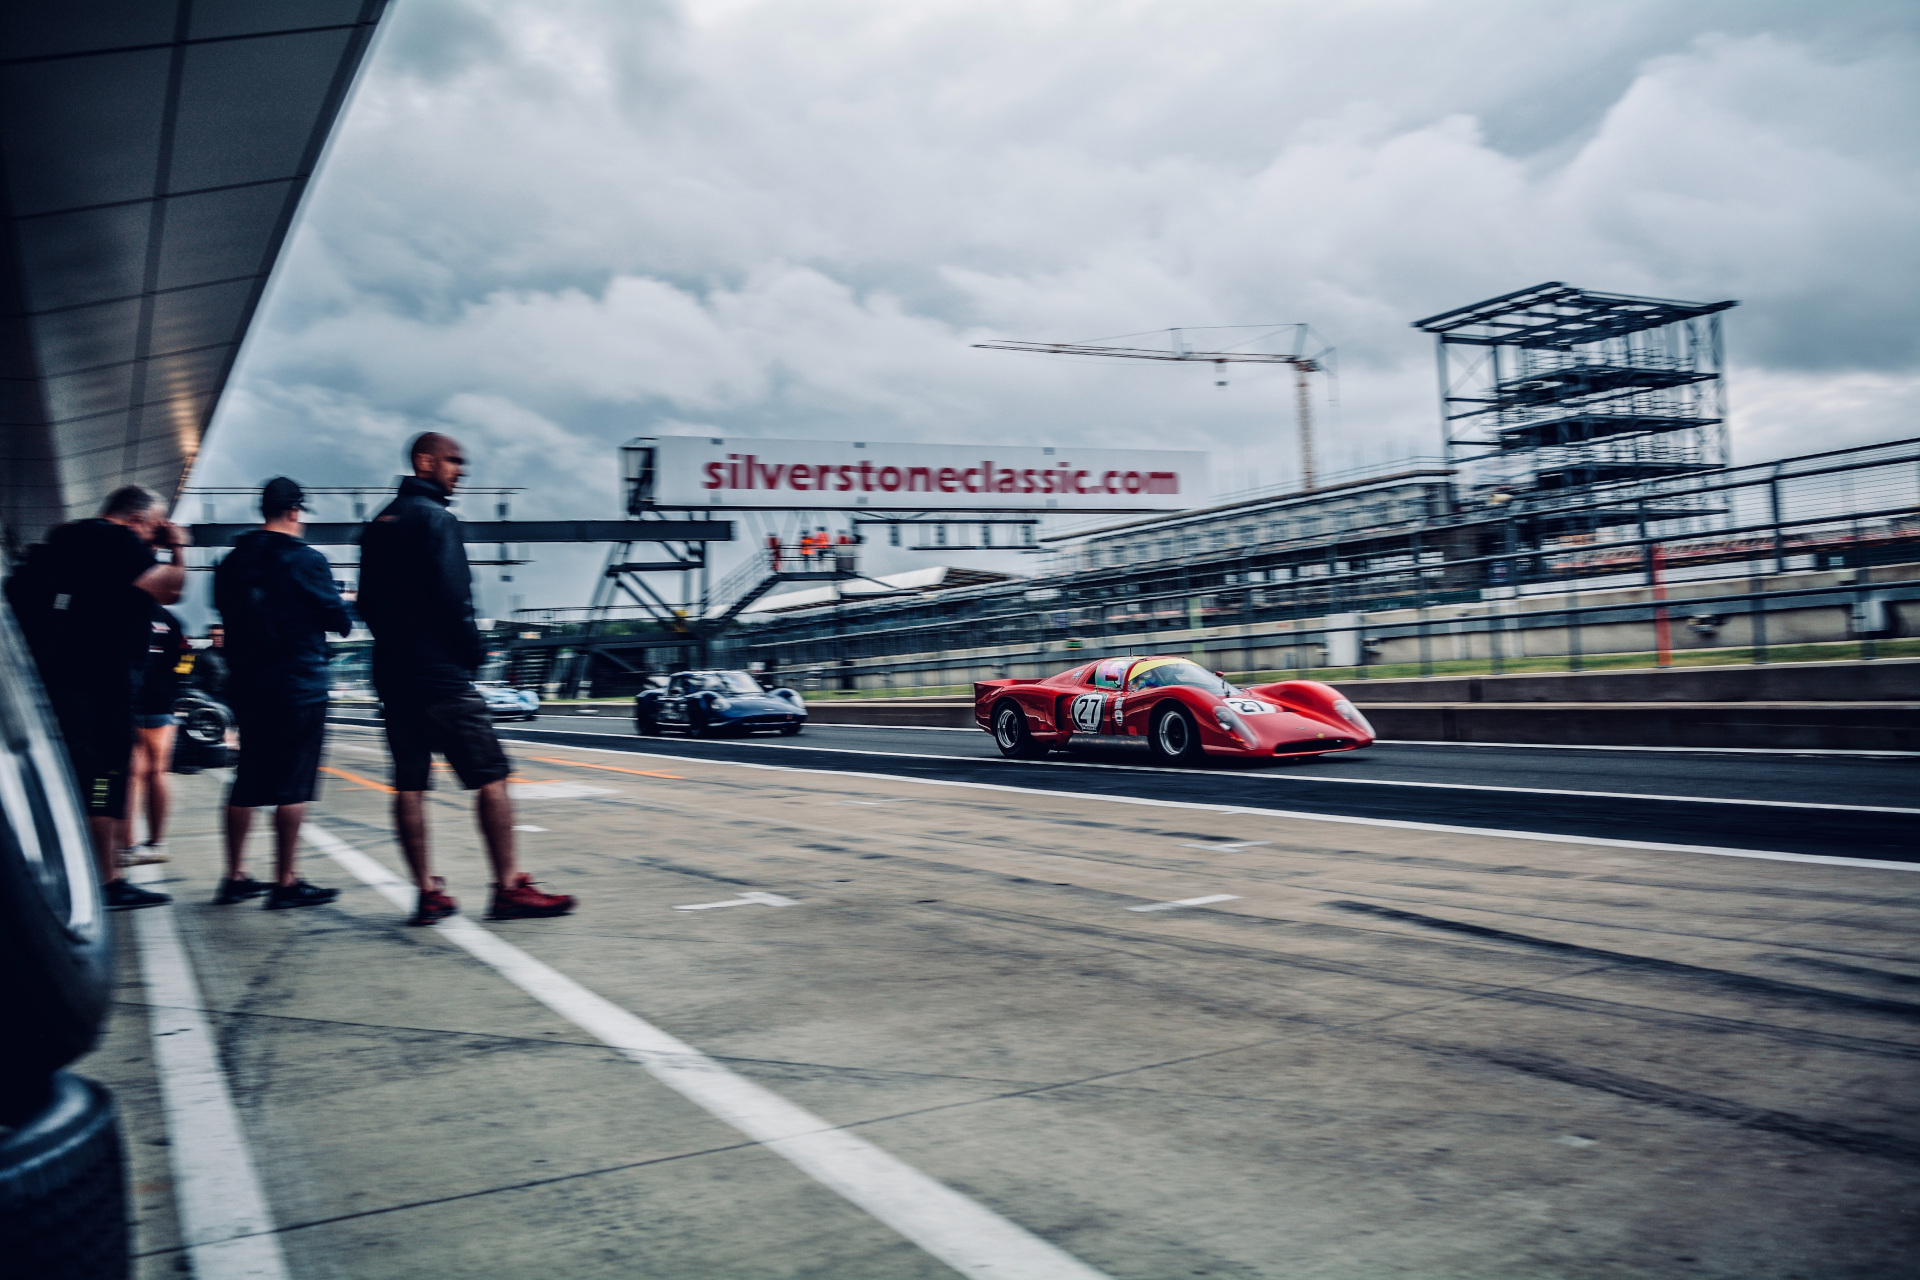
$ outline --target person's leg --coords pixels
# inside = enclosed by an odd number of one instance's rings
[[[251,807],[229,803],[226,809],[225,834],[226,878],[232,880],[242,880],[247,878],[245,867],[245,845],[252,824],[254,811]]]
[[[141,784],[145,792],[145,810],[147,817],[147,845],[164,845],[170,806],[170,764],[175,726],[139,729],[139,748],[137,755],[142,769]]]
[[[484,839],[496,887],[512,885],[517,874],[512,806],[505,778],[482,785],[478,790],[476,811],[479,828]]]
[[[297,843],[306,808],[304,803],[279,805],[275,814],[276,856],[276,882],[284,888],[292,885],[296,879]]]
[[[127,778],[127,821],[126,838],[121,845],[122,850],[131,848],[136,832],[136,823],[147,793],[147,750],[144,730],[136,729],[130,757]]]
[[[124,878],[120,862],[120,849],[124,846],[121,839],[122,821],[110,816],[89,814],[88,825],[100,882],[104,886]]]
[[[431,868],[423,801],[424,791],[396,791],[392,809],[396,833],[416,887],[423,892],[433,892],[437,887]]]

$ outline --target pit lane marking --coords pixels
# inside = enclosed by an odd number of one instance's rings
[[[935,761],[1140,772],[1162,775],[1181,774],[1234,779],[1254,783],[1328,784],[1395,787],[1451,791],[1683,803],[1920,816],[1920,808],[1910,807],[1831,804],[1819,802],[1676,795],[1660,793],[1618,792],[1369,778],[1352,778],[1282,774],[1240,774],[1213,770],[1081,761],[1014,760],[993,756],[953,756],[837,747],[807,746],[754,742],[757,748]],[[574,749],[607,751],[620,749],[568,745]],[[663,759],[705,758],[658,755]],[[626,753],[644,755],[657,754],[628,749]]]
[[[1239,841],[1241,842],[1207,843],[1182,843],[1179,847],[1199,850],[1232,853],[1238,852],[1247,848],[1263,846],[1272,843],[1265,841]]]
[[[166,1128],[184,1253],[194,1275],[207,1280],[285,1280],[288,1273],[274,1222],[227,1081],[216,1039],[206,1019],[202,994],[175,924],[176,904],[132,912]],[[128,877],[146,885],[164,882],[158,867],[133,868]]]
[[[970,1280],[1112,1280],[1106,1274],[936,1180],[878,1146],[790,1102],[533,957],[468,918],[455,915],[429,932],[460,948],[539,1002],[623,1054],[662,1084],[800,1170]],[[412,910],[414,889],[378,861],[309,820],[302,833],[308,841],[403,912]]]
[[[800,904],[798,900],[772,893],[757,891],[741,892],[733,899],[705,903],[674,906],[675,911],[698,911],[747,905],[763,905],[771,907],[781,907]]]
[[[553,758],[528,757],[537,762],[565,765],[583,768],[589,768],[649,777],[677,780],[686,780],[684,776],[655,771],[640,770]]]
[[[1215,894],[1185,899],[1133,906],[1126,908],[1129,912],[1156,912],[1185,907],[1198,907],[1228,901],[1239,900],[1239,895],[1227,894]]]
[[[346,780],[364,788],[387,793],[393,793],[393,787],[366,778],[354,773],[334,767],[323,765],[319,767],[321,771]]]
[[[1409,819],[1392,819],[1134,796],[1103,794],[1096,798],[1102,803],[1171,808],[1227,815],[1247,815],[1323,823],[1353,825],[1641,851],[1687,853],[1758,860],[1920,872],[1920,863],[1686,844],[1423,822]],[[1059,799],[1064,793],[1043,788],[851,770],[831,769],[714,758],[698,761],[713,766],[811,775],[829,778],[857,778],[920,786],[957,788]],[[668,759],[686,759],[630,749],[567,745],[574,750]],[[1640,799],[1647,797],[1624,795],[1619,798]],[[912,757],[927,759],[949,759],[945,757]]]

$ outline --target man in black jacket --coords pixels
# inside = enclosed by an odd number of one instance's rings
[[[298,837],[307,804],[315,796],[329,694],[327,632],[348,636],[353,624],[324,555],[303,543],[304,492],[294,480],[279,476],[264,485],[261,503],[264,526],[241,536],[214,572],[214,598],[227,627],[228,693],[240,732],[240,755],[226,810],[226,870],[214,901],[222,906],[265,894],[269,910],[313,906],[333,901],[339,891],[307,884],[296,875]],[[275,806],[276,878],[272,884],[254,880],[245,870],[245,845],[256,807]]]
[[[572,896],[545,893],[515,867],[514,834],[507,779],[512,770],[494,732],[490,713],[472,683],[486,655],[473,614],[470,571],[457,519],[447,508],[466,464],[458,442],[432,431],[415,439],[407,451],[413,475],[401,481],[396,498],[369,523],[362,533],[358,609],[374,636],[372,671],[393,763],[394,816],[397,833],[420,895],[411,924],[430,925],[455,913],[457,904],[431,869],[422,797],[431,784],[431,755],[442,753],[467,789],[478,791],[479,818],[494,876],[489,917],[497,920],[563,916],[576,905]]]

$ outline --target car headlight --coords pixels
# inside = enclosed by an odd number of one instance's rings
[[[1348,699],[1340,698],[1334,704],[1333,711],[1369,737],[1376,736],[1375,731],[1365,716]]]
[[[730,700],[720,694],[712,694],[708,700],[708,705],[711,710],[721,712],[728,710],[731,706]]]
[[[1224,706],[1215,706],[1214,715],[1221,728],[1247,746],[1252,746],[1253,738],[1242,720],[1230,709]]]

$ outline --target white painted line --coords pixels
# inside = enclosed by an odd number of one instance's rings
[[[1591,798],[1809,810],[1920,815],[1920,808],[1834,804],[1794,800],[1748,799],[1676,794],[1577,790],[1286,773],[1234,773],[1211,769],[1176,768],[1160,765],[1137,765],[1087,761],[1011,760],[996,756],[953,756],[853,748],[796,746],[776,743],[755,743],[767,749],[821,752],[891,758],[1134,772],[1157,774],[1192,774],[1251,783],[1338,784],[1582,798]],[[629,752],[665,759],[694,759],[698,757],[660,755],[641,751]],[[617,750],[612,748],[581,747],[585,750]]]
[[[1646,752],[1712,754],[1858,757],[1875,758],[1920,758],[1920,752],[1905,751],[1854,749],[1764,748],[1555,744],[1376,739],[1376,745],[1400,745],[1446,747],[1615,752]]]
[[[1109,1280],[1104,1274],[873,1145],[729,1070],[718,1062],[525,953],[465,917],[453,917],[435,927],[440,937],[462,948],[534,998],[639,1064],[654,1078],[751,1139],[761,1144],[971,1280]],[[309,841],[404,912],[413,907],[413,889],[382,864],[309,821],[302,831]]]
[[[548,829],[541,826],[530,824],[517,824],[513,826],[513,830],[520,832],[537,833],[546,833]]]
[[[271,1214],[226,1083],[215,1040],[205,1018],[199,988],[175,927],[174,907],[164,905],[131,912],[149,1006],[148,1012],[166,1124],[181,1238],[193,1275],[203,1280],[284,1280],[288,1274]],[[129,874],[140,883],[155,883],[162,878],[156,867],[140,867]]]
[[[1205,851],[1214,851],[1231,853],[1252,847],[1259,847],[1272,843],[1267,841],[1244,841],[1240,842],[1206,843],[1181,843],[1180,847]]]
[[[1177,908],[1203,906],[1221,902],[1238,900],[1239,895],[1227,894],[1216,894],[1185,899],[1128,907],[1127,910],[1133,912],[1158,912]]]
[[[733,899],[705,903],[676,906],[672,909],[679,911],[699,911],[745,905],[762,905],[774,907],[781,907],[798,904],[798,900],[771,893],[755,891],[741,893]]]
[[[1436,823],[1133,796],[1103,794],[1089,797],[1101,803],[1170,808],[1230,815],[1252,815],[1301,821],[1363,826],[1644,851],[1688,853],[1722,857],[1920,872],[1920,863],[1648,841]],[[1059,799],[1076,793],[1009,785],[849,770],[824,769],[719,759],[693,761],[706,765],[837,778],[857,778],[920,786],[957,788]],[[568,749],[685,762],[691,758],[632,750],[568,745]]]

